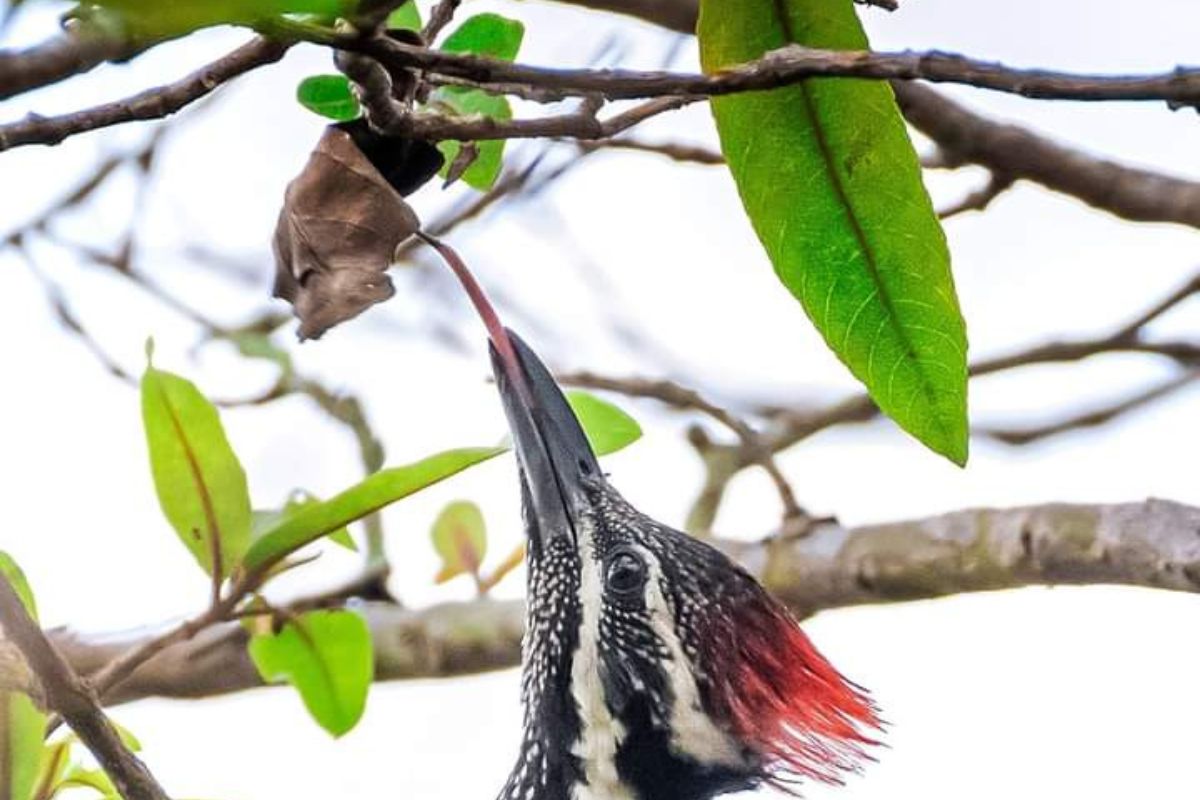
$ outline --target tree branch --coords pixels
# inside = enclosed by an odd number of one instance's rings
[[[244,73],[282,58],[290,45],[258,37],[219,59],[178,81],[140,92],[125,99],[54,117],[31,116],[24,120],[0,126],[0,151],[28,144],[56,144],[68,137],[80,133],[127,122],[157,119],[166,117],[208,94],[221,85]]]
[[[714,540],[802,618],[821,611],[856,605],[942,597],[959,593],[1055,584],[1122,584],[1200,593],[1200,508],[1158,499],[1143,502],[1111,505],[1050,504],[1008,509],[972,509],[911,521],[849,528],[822,522],[806,537],[774,537],[754,543]],[[375,642],[378,680],[456,676],[513,666],[519,662],[523,612],[521,602],[483,600],[449,603],[415,611],[376,602],[362,606]],[[257,687],[262,684],[245,651],[245,628],[234,623],[212,628],[186,643],[172,645],[141,666],[108,699],[115,704],[149,696],[200,697]],[[56,644],[81,672],[90,672],[138,642],[137,634],[117,641],[59,630],[52,632]]]
[[[907,81],[920,80],[961,84],[1033,98],[1087,101],[1165,101],[1175,106],[1200,105],[1200,69],[1180,67],[1165,73],[1142,75],[1091,75],[1040,69],[1019,69],[954,54],[939,52],[871,52],[815,49],[793,44],[774,50],[757,59],[710,74],[610,69],[566,69],[539,67],[473,55],[451,53],[410,45],[385,37],[351,37],[308,25],[283,21],[269,28],[286,36],[369,55],[393,68],[415,68],[471,81],[485,87],[494,84],[519,84],[556,93],[558,97],[598,95],[610,100],[661,97],[715,96],[782,87],[813,77],[851,77]]]
[[[55,83],[77,74],[85,72],[106,61],[120,60],[132,57],[150,44],[132,42],[110,32],[94,30],[77,19],[67,23],[63,34],[26,49],[0,51],[0,100],[4,100],[26,91]]]
[[[142,762],[124,745],[119,734],[105,716],[94,694],[51,643],[26,611],[22,601],[8,581],[0,575],[0,626],[38,679],[48,706],[60,714],[89,749],[126,800],[168,800],[167,796]]]

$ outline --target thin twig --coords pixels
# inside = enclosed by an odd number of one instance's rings
[[[1025,445],[1071,431],[1097,427],[1108,423],[1120,416],[1142,408],[1192,385],[1200,376],[1200,370],[1190,370],[1115,403],[1079,414],[1048,424],[1034,427],[1014,428],[993,427],[976,429],[979,433],[1010,445]]]
[[[618,379],[587,372],[576,372],[557,375],[560,381],[568,385],[618,392],[630,396],[652,398],[678,409],[699,411],[722,424],[736,435],[747,452],[752,453],[755,463],[762,467],[776,487],[783,507],[785,521],[807,519],[808,515],[797,501],[794,490],[778,465],[772,452],[763,445],[761,434],[753,429],[747,422],[726,409],[706,399],[698,392],[668,380]]]
[[[0,151],[28,144],[56,144],[73,135],[127,122],[150,120],[166,117],[207,95],[218,87],[238,76],[259,67],[279,60],[289,48],[289,44],[257,37],[223,57],[178,81],[143,91],[121,100],[53,117],[31,116],[24,120],[0,126]]]
[[[429,19],[422,31],[422,36],[426,42],[434,42],[443,29],[450,23],[462,0],[440,0],[432,9]]]
[[[958,202],[938,211],[938,217],[944,220],[969,211],[983,211],[998,197],[1010,188],[1014,182],[1010,176],[992,172],[985,185],[967,195]]]

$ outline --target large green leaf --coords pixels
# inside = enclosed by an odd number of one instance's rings
[[[712,103],[723,150],[750,219],[782,282],[798,299],[831,348],[865,386],[881,409],[926,445],[961,465],[967,458],[966,382],[966,336],[952,280],[945,238],[922,182],[918,159],[886,82],[822,77],[775,90],[715,98]],[[710,73],[792,43],[821,48],[865,50],[869,46],[850,0],[702,0],[698,32],[704,69]]]
[[[567,399],[581,424],[593,450],[599,456],[607,455],[624,448],[642,436],[642,430],[637,421],[616,406],[584,391],[574,390],[566,393]]]
[[[244,560],[247,569],[256,572],[266,569],[297,549],[364,516],[476,464],[494,457],[505,451],[502,447],[472,448],[445,451],[410,465],[382,470],[328,500],[308,506],[282,520],[274,527],[264,532],[249,549]]]
[[[184,544],[207,572],[226,577],[239,562],[250,542],[251,510],[245,474],[227,439],[215,407],[187,380],[149,365],[141,381],[142,411],[154,481],[161,508]]]
[[[345,611],[313,611],[289,620],[277,634],[255,635],[249,643],[250,656],[263,679],[269,682],[286,680],[298,690],[306,707],[319,724],[334,736],[340,736],[352,729],[362,716],[369,686],[373,676],[373,652],[369,630],[364,620],[357,614]]]
[[[13,800],[28,800],[32,797],[41,759],[43,737],[48,719],[27,696],[18,692],[0,690],[0,783],[0,797],[7,797]],[[6,553],[0,550],[0,580],[4,580],[12,587],[31,617],[37,618],[36,604],[25,576],[13,559]]]

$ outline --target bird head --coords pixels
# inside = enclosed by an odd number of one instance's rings
[[[769,782],[789,788],[805,778],[837,783],[843,773],[857,769],[879,723],[874,705],[862,690],[842,677],[814,647],[792,616],[746,572],[713,546],[656,522],[633,508],[608,482],[573,411],[545,366],[520,338],[508,331],[507,341],[493,342],[492,361],[518,460],[528,545],[528,612],[523,654],[525,733],[518,762],[501,797],[505,800],[696,800]]]

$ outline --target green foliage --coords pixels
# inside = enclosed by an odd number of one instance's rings
[[[505,451],[503,447],[449,450],[429,457],[410,465],[381,470],[332,498],[305,508],[287,517],[264,532],[249,549],[244,560],[245,568],[252,571],[265,570],[299,548],[387,505]]]
[[[479,90],[460,87],[444,87],[434,92],[434,101],[446,107],[459,116],[479,115],[500,120],[510,120],[512,116],[511,106],[507,98]],[[498,178],[503,166],[504,140],[482,140],[475,143],[476,155],[470,164],[461,174],[461,179],[473,188],[483,191],[490,189]],[[437,146],[445,158],[445,163],[439,173],[443,178],[448,177],[462,149],[461,142],[447,140],[439,142]]]
[[[481,511],[475,503],[467,501],[450,502],[440,513],[431,529],[432,542],[442,561],[442,567],[435,579],[439,584],[462,574],[469,574],[479,578],[479,570],[487,551],[487,538],[485,522]]]
[[[423,26],[422,20],[418,9],[415,0],[409,0],[404,4],[393,10],[387,18],[386,27],[391,30],[401,29],[419,32]]]
[[[331,21],[352,11],[357,4],[357,0],[175,0],[171,3],[160,0],[87,0],[78,6],[76,14],[91,14],[98,10],[117,16],[128,32],[135,36],[147,38],[163,38],[180,36],[205,27],[227,24],[252,26],[283,14],[304,14],[323,21]]]
[[[723,150],[750,219],[782,282],[799,300],[830,347],[865,385],[881,409],[926,445],[960,465],[967,459],[966,338],[952,279],[945,238],[922,182],[918,159],[886,82],[821,78],[774,90],[714,98],[712,103]],[[755,58],[790,43],[829,49],[870,49],[850,0],[702,0],[698,31],[703,67],[710,72]]]
[[[323,74],[310,76],[302,80],[298,86],[296,96],[301,105],[319,115],[338,121],[353,120],[361,114],[360,104],[352,92],[347,78],[339,74]]]
[[[0,780],[6,784],[0,786],[0,795],[15,800],[28,800],[32,798],[41,759],[43,738],[47,722],[46,717],[27,696],[18,692],[0,690],[0,764],[8,764],[10,769],[0,772]],[[0,551],[0,580],[8,581],[32,618],[37,619],[37,610],[33,594],[21,569],[7,553]]]
[[[638,422],[618,407],[587,392],[575,390],[566,393],[567,399],[581,424],[594,452],[599,456],[608,455],[624,448],[641,437],[642,430]]]
[[[373,677],[373,654],[369,628],[359,615],[345,611],[313,611],[288,620],[279,633],[266,633],[253,636],[249,644],[249,653],[262,678],[269,682],[287,681],[297,689],[307,709],[317,722],[333,736],[340,736],[352,729],[362,716],[370,683]]]
[[[524,37],[524,26],[520,21],[507,18],[495,13],[482,13],[468,18],[453,32],[448,36],[441,46],[442,51],[475,55],[510,61],[515,60]]]
[[[524,35],[524,27],[521,22],[492,13],[484,13],[467,18],[442,44],[442,49],[448,52],[472,54],[510,61],[518,54]],[[442,87],[431,96],[431,104],[441,106],[459,116],[479,115],[500,120],[512,119],[512,108],[507,98],[479,90],[460,87]],[[461,175],[462,180],[474,188],[484,192],[493,186],[501,171],[505,146],[505,140],[484,140],[476,143],[476,157]],[[462,150],[461,142],[445,141],[437,145],[447,160],[440,174],[447,178]]]
[[[161,508],[183,543],[206,571],[224,578],[238,565],[250,542],[251,518],[250,502],[245,474],[227,439],[215,407],[187,380],[149,365],[141,380],[141,405],[153,476]]]

